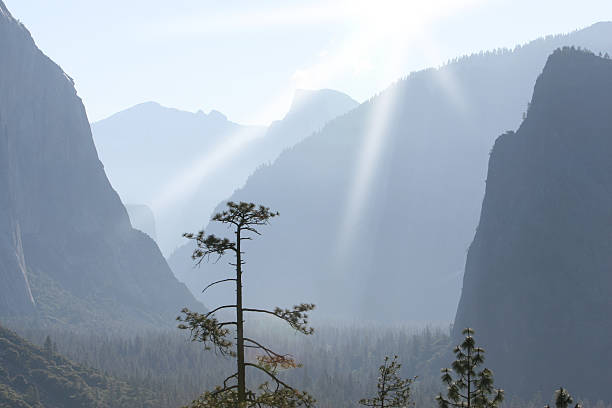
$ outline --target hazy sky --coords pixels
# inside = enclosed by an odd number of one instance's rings
[[[151,100],[170,106],[191,111],[217,109],[236,122],[265,124],[284,115],[296,88],[331,88],[345,92],[361,102],[412,71],[440,64],[452,57],[481,50],[516,45],[546,34],[566,32],[612,18],[612,0],[386,0],[368,1],[214,0],[4,0],[10,11],[30,29],[39,47],[74,79],[92,122],[135,104]]]

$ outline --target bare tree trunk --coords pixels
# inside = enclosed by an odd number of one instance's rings
[[[241,242],[241,229],[239,226],[236,231],[236,243],[237,247],[236,258],[236,304],[237,326],[237,362],[238,384],[238,398],[239,404],[246,402],[245,366],[244,345],[244,333],[243,329],[244,321],[243,316],[242,293],[242,282],[241,277],[242,273]]]
[[[471,356],[471,350],[468,350],[468,354],[467,356],[468,362],[467,367],[468,365],[467,382],[467,408],[471,408],[471,376],[470,374],[472,369]]]

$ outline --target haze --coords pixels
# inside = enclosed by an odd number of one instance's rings
[[[286,114],[295,88],[316,89],[327,88],[339,90],[362,102],[411,71],[438,65],[455,56],[501,47],[510,47],[547,34],[568,32],[601,21],[612,20],[612,3],[606,0],[529,0],[327,1],[213,1],[111,0],[102,2],[74,0],[7,0],[7,6],[31,31],[39,47],[75,79],[78,92],[83,99],[92,123],[128,107],[149,100],[188,111],[217,109],[227,115],[230,120],[245,124],[268,124]]]

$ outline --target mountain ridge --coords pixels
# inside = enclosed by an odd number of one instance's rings
[[[227,120],[224,115],[213,110],[208,115],[200,111],[194,113],[163,107],[155,102],[137,105],[92,125],[95,141],[111,182],[126,203],[141,203],[151,207],[158,222],[158,243],[166,255],[182,242],[181,234],[200,225],[202,219],[208,217],[217,202],[239,188],[257,168],[274,160],[284,149],[292,146],[312,132],[321,128],[326,121],[357,106],[357,102],[345,94],[330,90],[297,91],[290,110],[283,119],[274,122],[267,128],[256,126],[244,126]]]
[[[609,273],[612,263],[610,233],[612,194],[612,168],[608,159],[612,146],[612,122],[609,115],[612,103],[612,61],[581,50],[565,48],[551,54],[534,88],[533,99],[525,119],[516,132],[508,132],[497,139],[490,158],[486,190],[479,225],[468,253],[463,289],[455,320],[455,340],[460,337],[458,331],[464,327],[473,327],[487,352],[487,363],[495,372],[496,380],[509,392],[529,399],[537,392],[546,393],[562,384],[583,398],[609,400],[612,396],[606,383],[612,356],[602,339],[610,336],[611,292],[612,278]]]
[[[332,318],[357,318],[374,319],[381,314],[393,321],[452,321],[460,293],[460,283],[467,249],[478,221],[487,167],[487,160],[495,135],[518,126],[526,109],[534,83],[548,56],[555,48],[570,43],[605,52],[612,50],[611,35],[602,35],[601,26],[612,34],[612,23],[566,35],[550,36],[510,50],[498,50],[460,58],[439,68],[415,72],[346,114],[327,123],[322,129],[286,151],[271,165],[260,168],[245,185],[226,200],[262,203],[281,213],[262,238],[249,243],[248,261],[252,276],[245,276],[245,284],[252,288],[248,300],[266,305],[273,293],[279,302],[292,302],[288,294],[312,300],[323,314]],[[229,294],[220,289],[204,298],[199,293],[204,285],[204,272],[194,270],[189,257],[191,250],[187,245],[168,259],[176,275],[188,285],[194,294],[211,305]],[[223,265],[202,265],[212,280],[223,277]],[[340,303],[334,290],[341,286],[348,296]],[[225,234],[211,223],[206,232]],[[278,294],[276,284],[290,289]],[[275,258],[274,253],[282,253],[285,260]],[[215,211],[224,208],[220,202]]]
[[[56,64],[39,50],[25,27],[5,13],[0,19],[0,105],[0,268],[0,291],[0,313],[4,321],[42,325],[59,325],[94,328],[171,325],[177,311],[186,304],[199,309],[203,308],[191,295],[185,286],[175,279],[155,243],[145,235],[131,228],[127,212],[106,177],[102,164],[98,159],[84,107],[76,92],[72,79]]]

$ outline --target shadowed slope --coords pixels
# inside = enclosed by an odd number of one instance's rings
[[[185,286],[176,281],[155,243],[144,234],[132,229],[125,209],[109,183],[96,153],[84,108],[76,93],[72,80],[36,47],[28,31],[10,16],[2,4],[0,18],[0,158],[0,316],[37,318],[41,321],[80,326],[97,327],[109,325],[171,325],[176,312],[185,304],[197,305]]]
[[[528,398],[538,391],[546,395],[561,384],[574,394],[594,400],[612,400],[609,378],[612,355],[608,343],[612,330],[612,163],[612,61],[579,51],[567,49],[552,54],[537,82],[527,118],[516,133],[510,132],[498,137],[490,159],[486,192],[479,225],[468,255],[462,295],[454,325],[457,331],[464,327],[473,327],[488,354],[487,363],[496,373],[496,382],[512,393]]]

